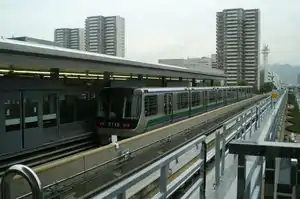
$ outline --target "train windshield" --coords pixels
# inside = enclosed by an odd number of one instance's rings
[[[139,94],[134,94],[134,89],[130,88],[107,88],[109,89],[104,89],[100,94],[100,96],[98,108],[98,116],[108,118],[109,120],[132,119],[138,119],[140,115],[141,107],[141,95]]]

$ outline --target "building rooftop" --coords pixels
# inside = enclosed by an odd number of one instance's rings
[[[23,41],[31,43],[43,44],[45,45],[56,46],[60,46],[62,45],[58,43],[53,41],[46,40],[35,38],[30,37],[26,36],[21,36],[23,37],[17,37],[7,38],[13,40]]]

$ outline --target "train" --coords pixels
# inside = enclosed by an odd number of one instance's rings
[[[194,87],[154,88],[114,87],[105,88],[100,92],[97,104],[96,128],[96,132],[98,136],[106,137],[115,136],[119,139],[123,139],[138,135],[164,126],[178,121],[193,117],[208,111],[252,97],[252,86],[232,86],[230,87]]]

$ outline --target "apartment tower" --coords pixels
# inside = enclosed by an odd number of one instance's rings
[[[216,31],[217,37],[217,68],[223,69],[228,76],[226,80],[227,85],[235,85],[242,81],[246,81],[250,85],[257,85],[258,77],[259,54],[260,36],[260,11],[257,9],[251,9],[247,10],[241,9],[227,9],[217,13],[217,27]]]
[[[125,21],[123,17],[117,16],[111,16],[107,17],[101,16],[93,16],[86,18],[85,23],[86,45],[86,50],[92,52],[116,56],[121,57],[125,57]]]
[[[85,32],[83,28],[58,28],[60,29],[55,29],[54,34],[54,41],[57,43],[61,44],[62,47],[80,50],[85,50]]]

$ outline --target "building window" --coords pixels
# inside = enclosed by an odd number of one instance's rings
[[[177,96],[177,106],[178,110],[181,109],[188,108],[188,93],[178,93]]]
[[[148,117],[146,116],[156,115],[158,112],[157,95],[151,95],[149,96],[145,96],[144,107],[145,105],[145,116]]]

